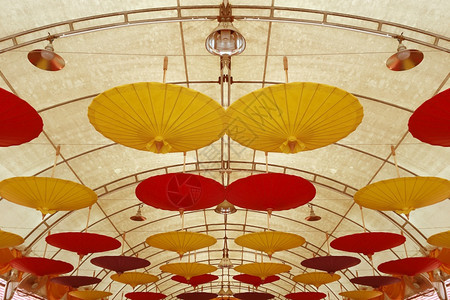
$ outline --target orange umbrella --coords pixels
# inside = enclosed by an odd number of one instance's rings
[[[70,290],[69,295],[74,297],[77,298],[85,300],[93,300],[105,298],[111,295],[112,295],[112,293],[103,291],[89,290],[82,290],[78,291],[71,291]]]
[[[407,215],[414,209],[434,204],[450,197],[450,181],[442,178],[432,177],[406,177],[380,181],[369,185],[359,190],[354,196],[354,201],[361,206],[376,210],[387,211],[394,211],[398,213],[403,213]]]
[[[172,273],[173,274],[182,276],[186,278],[186,280],[190,280],[192,277],[201,275],[213,272],[217,270],[215,266],[199,263],[171,263],[173,264],[168,264],[160,266],[160,270],[164,272]]]
[[[227,130],[227,134],[234,140],[243,145],[253,149],[268,152],[274,152],[295,153],[315,149],[329,145],[345,137],[355,130],[361,122],[363,117],[363,109],[357,98],[345,91],[338,88],[322,84],[302,82],[274,85],[257,90],[235,101],[227,110],[230,125]]]
[[[146,284],[158,281],[159,279],[157,276],[145,273],[139,272],[124,272],[126,273],[119,274],[115,274],[111,275],[111,279],[115,281],[130,285],[134,289],[137,285]]]
[[[157,153],[180,152],[185,152],[198,149],[208,145],[221,138],[225,131],[226,125],[225,111],[221,105],[209,97],[194,90],[176,85],[153,82],[142,82],[115,87],[102,93],[94,98],[88,109],[88,117],[95,129],[108,138],[122,145],[140,150],[149,151]]]
[[[342,277],[337,274],[331,274],[324,272],[309,272],[311,273],[306,273],[295,276],[292,279],[296,282],[298,282],[304,284],[311,284],[318,288],[322,285],[337,281]]]
[[[0,182],[0,196],[14,203],[39,210],[43,215],[55,213],[57,211],[72,211],[90,206],[97,201],[97,194],[87,187],[74,182],[61,179],[46,177],[33,177],[17,177],[6,179]]]
[[[358,300],[365,300],[374,298],[383,295],[383,292],[379,291],[371,290],[356,290],[352,291],[348,291],[339,293],[339,295],[340,295],[344,297],[353,299]]]
[[[19,245],[23,243],[25,241],[24,240],[21,236],[8,232],[1,230],[0,231],[0,249],[5,248],[14,247]]]
[[[233,269],[236,271],[242,273],[259,277],[263,280],[268,277],[274,275],[281,273],[290,271],[291,267],[285,264],[275,263],[251,263],[249,264],[245,264],[237,266]]]
[[[450,230],[448,231],[447,231],[432,235],[427,240],[428,243],[437,247],[448,248],[450,248]]]
[[[177,252],[181,258],[184,253],[196,250],[214,245],[218,241],[213,237],[205,234],[183,231],[175,231],[173,232],[169,232],[157,234],[151,236],[146,239],[147,244],[153,247],[165,250]]]
[[[273,254],[278,251],[286,250],[298,247],[305,243],[305,239],[298,235],[290,233],[273,231],[267,231],[261,232],[247,234],[240,236],[235,239],[235,243],[240,246],[245,247],[259,251],[263,251],[271,258]]]

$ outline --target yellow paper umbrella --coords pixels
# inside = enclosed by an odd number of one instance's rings
[[[179,152],[185,152],[201,148],[210,144],[219,139],[225,133],[226,121],[225,111],[222,106],[209,97],[194,90],[171,84],[166,84],[154,82],[144,82],[125,85],[113,88],[102,93],[93,99],[88,111],[89,120],[96,130],[108,138],[127,147],[158,153]]]
[[[146,239],[146,241],[150,246],[165,250],[173,251],[178,253],[181,259],[184,253],[196,250],[214,245],[218,241],[213,237],[205,234],[199,233],[190,232],[182,231],[177,231],[173,232],[169,232],[157,234],[151,236]]]
[[[293,248],[299,247],[305,243],[305,239],[298,235],[290,233],[273,231],[267,231],[265,232],[260,232],[247,234],[240,236],[235,239],[235,243],[240,246],[264,252],[271,258],[273,254],[278,251],[287,250]]]
[[[77,298],[85,300],[93,300],[105,298],[111,295],[112,295],[112,293],[103,291],[89,290],[79,290],[75,291],[71,291],[70,290],[69,295],[74,297]]]
[[[23,243],[24,241],[24,239],[20,236],[19,235],[4,231],[0,230],[0,249],[5,248],[14,247],[19,245]]]
[[[87,187],[74,182],[61,179],[45,177],[16,177],[3,180],[0,184],[0,196],[14,203],[39,210],[43,215],[48,214],[52,214],[58,211],[69,211],[83,208],[93,205],[97,200],[97,194]]]
[[[112,280],[126,284],[128,284],[134,288],[138,285],[151,283],[160,280],[157,276],[150,274],[139,272],[124,272],[126,273],[118,274],[114,274],[110,276]]]
[[[397,178],[380,181],[369,185],[359,190],[354,196],[354,201],[361,206],[376,210],[387,211],[393,211],[407,215],[414,209],[434,204],[450,197],[450,181],[442,178],[432,177],[406,177],[402,178]]]
[[[437,247],[448,248],[450,248],[450,230],[448,231],[443,232],[430,236],[427,240],[428,243]]]
[[[242,273],[259,277],[263,280],[270,276],[290,271],[291,267],[287,265],[278,263],[251,263],[249,264],[245,264],[237,266],[233,269],[236,271]]]
[[[234,140],[243,145],[253,149],[268,152],[274,152],[295,153],[315,149],[329,145],[345,137],[355,130],[362,120],[363,116],[363,109],[356,97],[349,93],[338,88],[322,84],[295,82],[286,84],[279,84],[257,90],[235,101],[227,110],[230,125],[227,130],[227,134]]]
[[[381,296],[384,293],[380,291],[370,290],[355,290],[353,291],[348,291],[339,293],[339,295],[343,296],[344,297],[353,299],[358,300],[365,300],[370,299]]]
[[[201,275],[213,272],[217,270],[215,266],[199,263],[173,263],[160,266],[160,271],[166,272],[177,275],[183,276],[186,280],[190,280],[192,277]]]
[[[309,284],[313,285],[317,288],[324,284],[327,284],[332,282],[337,281],[342,277],[337,274],[331,274],[324,272],[310,272],[294,276],[292,279],[296,282],[298,282],[304,284]]]

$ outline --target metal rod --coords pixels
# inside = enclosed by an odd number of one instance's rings
[[[364,232],[366,232],[365,220],[364,219],[363,208],[360,204],[359,208],[360,206],[360,209],[362,221]]]
[[[92,207],[92,206],[93,205],[89,206],[88,214],[87,218],[86,227],[84,231],[87,232],[89,225],[90,216]]]
[[[400,178],[400,174],[398,165],[396,155],[395,147],[392,144],[391,146],[391,152],[393,157],[396,170],[397,174],[397,177]]]
[[[166,56],[164,57],[163,68],[163,83],[166,83],[166,75],[168,67],[168,57]]]
[[[54,162],[51,175],[52,179],[54,176],[57,164],[58,156],[59,158],[61,146],[59,144],[56,148],[56,153]]]
[[[286,83],[288,83],[289,82],[288,77],[288,59],[285,55],[283,58],[283,65],[285,73]]]

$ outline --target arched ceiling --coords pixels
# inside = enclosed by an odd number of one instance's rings
[[[413,6],[409,1],[352,1],[325,1],[253,0],[231,1],[236,26],[247,40],[247,48],[241,55],[232,57],[232,84],[226,83],[223,95],[218,80],[220,75],[219,58],[208,53],[204,46],[205,37],[216,27],[219,1],[66,1],[46,1],[45,6],[35,1],[2,2],[0,34],[0,87],[16,94],[27,101],[38,111],[44,122],[44,133],[27,144],[1,149],[0,180],[16,176],[50,176],[55,158],[55,148],[60,144],[61,150],[55,170],[55,177],[82,183],[97,192],[100,201],[91,210],[88,231],[120,238],[126,232],[124,253],[150,259],[152,265],[146,270],[162,279],[156,286],[171,299],[190,287],[178,285],[158,269],[161,264],[180,261],[177,255],[145,246],[145,238],[152,234],[182,228],[178,214],[144,206],[143,213],[148,219],[142,223],[130,221],[140,202],[134,194],[136,185],[149,176],[183,171],[183,154],[160,155],[127,148],[105,138],[92,127],[87,117],[87,107],[96,95],[115,86],[137,82],[162,82],[164,56],[168,57],[167,81],[197,90],[226,105],[256,89],[286,81],[282,57],[288,57],[290,82],[318,82],[338,87],[355,94],[364,108],[364,119],[356,131],[331,146],[291,155],[269,153],[267,170],[301,176],[311,181],[317,189],[317,197],[311,202],[322,221],[305,222],[309,209],[305,207],[274,213],[271,220],[271,229],[296,233],[305,237],[308,242],[300,248],[275,254],[271,261],[288,263],[294,268],[279,281],[259,288],[284,299],[283,295],[304,288],[289,279],[305,270],[300,264],[301,260],[328,253],[326,239],[363,231],[360,208],[353,203],[352,194],[369,183],[398,176],[390,146],[395,148],[400,175],[450,177],[450,151],[446,148],[424,144],[408,133],[407,122],[413,111],[422,103],[440,91],[450,88],[450,28],[447,16],[450,6],[448,1],[416,1]],[[364,211],[365,227],[370,231],[404,232],[407,239],[406,247],[398,247],[373,256],[375,266],[387,260],[425,254],[432,248],[425,240],[429,235],[450,229],[449,200],[414,211],[409,219],[392,212]],[[0,203],[0,228],[25,237],[24,249],[34,256],[54,257],[78,265],[77,255],[45,245],[46,232],[81,231],[86,227],[88,209],[68,213],[59,212],[42,220],[39,212],[13,204],[2,199]],[[266,171],[265,156],[225,138],[196,152],[187,152],[185,171],[212,178],[226,185],[239,178]],[[223,216],[209,209],[185,213],[185,225],[188,230],[210,234],[219,240],[215,246],[183,258],[217,265],[221,258],[225,225]],[[232,239],[246,232],[260,231],[268,227],[264,213],[239,209],[227,219],[230,257],[235,265],[255,260],[255,252],[235,245]],[[47,31],[56,37],[54,50],[66,59],[66,68],[57,72],[46,72],[32,66],[26,58],[28,51],[46,46]],[[385,61],[398,48],[395,36],[404,33],[406,47],[422,50],[426,58],[416,68],[402,72],[394,72],[385,67]],[[132,289],[109,280],[110,274],[89,263],[90,256],[83,259],[77,272],[81,275],[95,274],[103,279],[97,289],[111,290],[114,300]],[[334,299],[342,289],[349,290],[356,288],[348,280],[356,275],[372,275],[372,267],[368,258],[357,256],[364,261],[358,266],[345,271],[341,281],[320,288]],[[233,292],[247,291],[249,286],[230,280]],[[221,287],[219,281],[205,286],[204,290],[217,292]],[[225,283],[237,272],[232,270],[222,276]],[[122,248],[107,254],[120,254]],[[344,254],[331,248],[331,254]],[[156,291],[153,283],[146,290]]]

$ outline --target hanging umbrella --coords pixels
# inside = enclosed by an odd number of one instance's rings
[[[63,261],[44,258],[38,257],[23,257],[19,258],[15,258],[8,263],[14,268],[20,271],[32,274],[38,276],[53,275],[57,275],[67,273],[73,271],[73,266],[68,263]]]
[[[290,233],[274,231],[266,231],[264,232],[260,232],[247,234],[237,237],[234,241],[237,245],[255,250],[264,252],[271,258],[274,253],[278,251],[286,250],[294,248],[299,247],[307,241],[304,238],[298,235]]]
[[[430,236],[427,240],[428,243],[437,247],[448,248],[450,248],[450,230],[443,232]]]
[[[138,199],[143,202],[153,207],[165,210],[176,211],[187,211],[204,209],[218,205],[224,200],[225,190],[224,186],[214,180],[199,175],[182,173],[171,173],[169,174],[159,175],[151,177],[141,182],[137,187],[135,192]]]
[[[275,275],[281,273],[287,272],[291,270],[291,267],[287,265],[278,263],[248,263],[250,264],[245,264],[237,266],[233,269],[238,272],[246,274],[260,277],[264,281],[267,277]]]
[[[401,280],[400,278],[388,276],[363,276],[359,277],[356,277],[349,280],[354,284],[369,286],[374,288],[378,288],[382,286],[393,284],[400,282]]]
[[[149,151],[157,153],[180,152],[185,152],[198,149],[206,146],[221,138],[225,131],[226,125],[225,111],[221,105],[209,97],[194,90],[176,85],[153,82],[144,82],[120,86],[106,91],[94,98],[88,109],[89,122],[104,136],[122,145],[140,150]]]
[[[16,234],[0,230],[0,249],[5,248],[14,247],[19,245],[23,243],[24,241],[24,239],[20,236]]]
[[[100,256],[94,258],[90,260],[91,263],[99,267],[114,271],[120,274],[128,271],[146,267],[150,265],[150,262],[147,260],[142,258],[125,256]]]
[[[95,277],[85,276],[58,276],[60,277],[55,277],[50,279],[51,282],[62,285],[67,286],[74,288],[78,288],[82,286],[97,284],[101,282],[101,279]]]
[[[192,232],[182,231],[176,231],[172,232],[168,232],[157,234],[151,236],[146,239],[146,243],[153,247],[165,250],[177,252],[181,259],[182,255],[188,252],[197,250],[205,247],[209,247],[213,245],[217,242],[216,238],[205,234]]]
[[[414,276],[420,273],[429,272],[435,269],[439,268],[442,263],[438,259],[427,257],[411,257],[407,258],[389,261],[383,263],[378,266],[378,270],[381,272],[393,275],[401,275]]]
[[[217,270],[215,266],[199,263],[173,263],[160,266],[160,271],[171,273],[177,275],[183,276],[186,280],[190,280],[192,277],[201,275],[213,272]]]
[[[411,116],[408,123],[409,130],[412,135],[423,142],[433,145],[448,147],[450,146],[450,89],[447,89],[428,100],[418,107]]]
[[[64,232],[48,235],[45,239],[47,243],[55,247],[74,252],[81,256],[91,253],[103,252],[116,249],[120,247],[121,243],[117,239],[107,236],[93,233],[81,232]]]
[[[149,292],[133,292],[125,294],[125,297],[132,300],[158,300],[165,299],[167,296],[161,293]]]
[[[101,291],[91,290],[81,290],[79,291],[70,291],[68,294],[71,296],[84,300],[93,300],[105,298],[113,294],[110,292]]]
[[[25,101],[13,94],[5,90],[0,88],[0,147],[5,147],[23,144],[30,141],[39,136],[43,128],[43,123],[42,119],[33,107]]]
[[[380,181],[369,185],[359,190],[354,196],[354,201],[361,206],[376,210],[387,211],[394,211],[398,213],[402,213],[408,216],[411,211],[417,208],[423,207],[437,203],[450,197],[450,181],[442,178],[432,177],[405,177],[401,178],[397,178]]]
[[[337,281],[342,277],[337,274],[331,274],[324,272],[311,272],[309,273],[305,273],[298,275],[294,276],[292,279],[296,282],[304,284],[311,284],[318,288],[322,285]]]
[[[199,292],[195,292],[193,293],[184,293],[177,296],[177,298],[185,300],[209,300],[214,298],[217,297],[217,294],[213,293]]]
[[[209,274],[205,274],[201,275],[192,277],[188,280],[184,277],[179,275],[175,275],[171,277],[171,279],[180,283],[189,284],[195,289],[197,286],[203,284],[211,282],[217,280],[219,277],[215,275]]]
[[[77,183],[61,179],[45,177],[33,177],[17,177],[6,179],[0,182],[0,196],[11,202],[24,206],[34,208],[40,211],[43,215],[55,213],[57,211],[72,211],[90,206],[97,201],[97,194],[87,187]]]
[[[393,248],[403,244],[407,239],[403,236],[399,234],[385,232],[363,232],[365,233],[360,233],[343,236],[335,239],[331,241],[330,246],[335,249],[349,252],[362,253],[370,257],[376,252],[377,252]]]
[[[281,277],[275,275],[269,276],[262,280],[259,276],[255,276],[246,274],[241,274],[233,276],[233,279],[244,283],[253,285],[256,288],[263,284],[271,283],[279,280],[280,278]]]
[[[115,281],[130,285],[133,289],[138,285],[152,283],[158,281],[159,279],[157,276],[150,274],[139,272],[127,272],[125,273],[119,274],[115,274],[111,275],[111,279]]]
[[[354,257],[348,256],[323,256],[319,257],[316,257],[308,259],[302,261],[300,264],[308,268],[311,268],[323,271],[332,274],[340,270],[349,268],[357,265],[362,261],[359,259]]]
[[[227,130],[227,134],[234,140],[243,145],[253,149],[268,152],[274,152],[295,153],[315,149],[329,145],[345,137],[355,130],[361,122],[363,117],[363,109],[357,98],[349,93],[338,88],[322,84],[294,82],[294,83],[274,85],[257,90],[235,101],[227,110],[230,125]]]
[[[233,296],[236,298],[243,300],[264,300],[273,299],[275,296],[271,294],[267,293],[253,292],[245,292],[243,293],[235,293]]]
[[[365,300],[374,298],[383,295],[383,292],[379,291],[369,290],[356,290],[354,291],[348,291],[339,293],[339,295],[340,295],[347,298],[358,300]]]
[[[298,292],[294,293],[291,293],[284,296],[288,299],[295,300],[318,300],[322,299],[326,297],[326,295],[325,293],[317,292]]]

